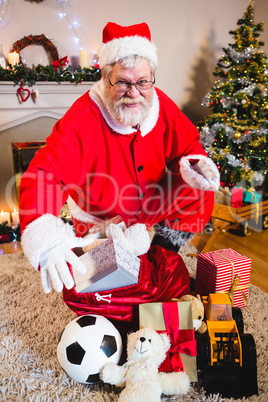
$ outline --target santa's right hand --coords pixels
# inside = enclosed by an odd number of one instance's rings
[[[49,293],[51,290],[51,283],[56,291],[59,292],[63,290],[63,284],[67,289],[71,289],[74,285],[74,281],[67,264],[68,263],[77,271],[83,275],[86,271],[86,267],[74,253],[71,249],[75,247],[84,247],[94,241],[93,239],[72,238],[69,242],[60,242],[59,244],[55,244],[50,248],[43,252],[40,259],[40,269],[42,286],[45,293]]]

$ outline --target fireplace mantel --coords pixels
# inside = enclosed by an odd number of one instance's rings
[[[41,82],[37,83],[33,86],[24,86],[32,93],[26,102],[20,102],[17,92],[19,85],[16,85],[12,82],[8,82],[0,81],[0,132],[39,117],[51,117],[57,119],[61,118],[76,99],[89,90],[90,90],[93,84],[92,82],[77,84],[67,82],[63,82],[59,84],[55,82]],[[33,93],[34,89],[38,91],[38,97],[36,101],[34,100]]]

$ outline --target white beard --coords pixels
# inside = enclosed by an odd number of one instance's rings
[[[124,126],[129,126],[134,127],[141,124],[146,117],[147,117],[152,106],[153,100],[153,96],[148,101],[141,95],[136,98],[131,98],[124,96],[116,101],[112,101],[109,95],[109,88],[105,88],[104,93],[103,101],[106,108],[110,115],[118,122]],[[134,108],[132,109],[125,106],[127,104],[134,104],[136,103],[140,103],[142,108],[138,111]]]

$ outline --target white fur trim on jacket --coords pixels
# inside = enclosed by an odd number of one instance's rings
[[[84,223],[91,223],[95,225],[96,224],[103,223],[103,220],[92,215],[82,210],[69,195],[68,197],[67,202],[70,213],[73,218]]]
[[[58,242],[61,237],[64,242],[65,239],[69,239],[70,237],[75,238],[75,234],[72,226],[64,222],[59,218],[51,214],[45,214],[30,223],[25,229],[22,235],[21,242],[22,247],[25,254],[32,266],[36,269],[38,269],[41,254],[49,248],[53,246],[54,243]]]
[[[125,126],[116,121],[108,112],[103,101],[104,97],[104,83],[102,78],[101,80],[95,83],[91,89],[89,95],[97,105],[99,108],[103,117],[110,128],[114,131],[120,134],[126,135],[131,134],[137,131],[130,126]],[[139,128],[142,136],[144,136],[150,132],[153,129],[157,122],[159,115],[160,106],[158,97],[154,89],[153,92],[153,100],[152,105],[147,117],[141,123]]]
[[[143,37],[137,35],[135,36],[128,36],[121,38],[117,38],[110,41],[102,45],[98,53],[99,59],[100,68],[106,65],[113,64],[125,58],[130,56],[135,55],[146,58],[156,67],[158,63],[157,53],[155,44],[151,42],[147,39]]]
[[[179,163],[180,165],[180,172],[184,181],[191,187],[199,189],[203,191],[217,191],[220,185],[220,175],[218,170],[216,166],[213,161],[209,158],[203,155],[187,155],[189,156],[182,157]],[[190,160],[199,160],[204,158],[211,166],[216,178],[212,185],[209,180],[194,170],[189,161]]]

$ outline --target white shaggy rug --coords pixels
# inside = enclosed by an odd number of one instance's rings
[[[118,390],[110,385],[100,383],[90,386],[79,384],[69,378],[59,366],[56,355],[57,342],[63,329],[75,316],[68,308],[62,300],[61,294],[54,292],[48,295],[43,294],[40,282],[39,274],[33,270],[27,261],[23,253],[0,256],[0,401],[32,401],[36,402],[65,401],[88,401],[92,402],[117,401],[118,397]],[[268,321],[267,315],[268,295],[256,287],[251,285],[248,306],[242,310],[245,323],[245,332],[253,335],[257,346],[258,362],[258,376],[259,396],[253,396],[247,401],[268,401],[268,364],[267,343]],[[203,401],[212,402],[232,401],[232,399],[224,399],[219,395],[206,395],[200,384],[194,384],[187,396],[162,398],[166,401]],[[196,258],[186,257],[187,252],[196,252],[191,246],[189,251],[185,247],[181,253],[192,277],[195,277]]]

